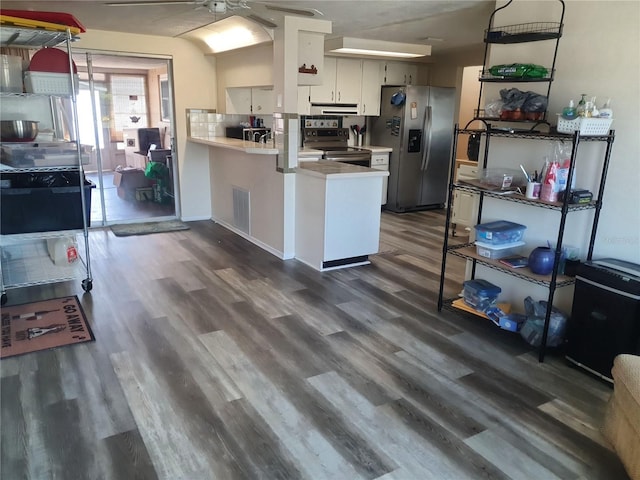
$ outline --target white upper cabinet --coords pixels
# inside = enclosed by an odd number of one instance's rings
[[[247,87],[243,87],[241,88],[226,88],[226,114],[251,114],[251,88]]]
[[[336,85],[336,79],[337,59],[334,57],[324,57],[324,71],[322,74],[323,83],[320,85],[310,87],[311,102],[320,103],[335,103],[336,91],[335,93]]]
[[[357,104],[360,102],[362,61],[358,59],[350,59],[330,57],[325,57],[324,61],[323,84],[318,86],[311,86],[311,102],[316,103],[334,103]]]
[[[337,96],[336,103],[358,104],[360,102],[361,92],[362,61],[358,59],[337,58],[336,84]]]
[[[384,70],[383,85],[410,85],[417,84],[418,65],[402,62],[386,62],[384,66]]]
[[[251,89],[251,114],[257,115],[272,114],[274,110],[274,100],[272,87],[255,87]]]
[[[382,65],[381,61],[371,60],[362,60],[361,100],[359,106],[359,114],[367,116],[379,116],[380,112],[381,86],[382,84],[382,73],[381,69]]]
[[[298,86],[298,92],[297,113],[300,115],[310,115],[310,86]]]
[[[226,88],[226,114],[245,114],[268,115],[273,114],[274,106],[273,91],[272,87],[239,87],[235,88]]]

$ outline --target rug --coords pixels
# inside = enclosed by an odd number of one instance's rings
[[[1,318],[1,334],[0,359],[63,346],[92,341],[96,340],[76,295],[18,305],[2,307]]]
[[[144,235],[156,233],[171,232],[175,231],[188,230],[190,227],[178,220],[173,220],[169,221],[127,224],[114,225],[110,227],[113,234],[120,237],[138,235]]]

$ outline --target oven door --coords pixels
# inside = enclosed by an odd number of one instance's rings
[[[371,167],[371,154],[369,153],[355,154],[351,153],[347,154],[333,153],[328,153],[323,156],[324,160],[334,161],[367,167]]]

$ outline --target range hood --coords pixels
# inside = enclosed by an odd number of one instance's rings
[[[310,115],[342,115],[347,116],[354,115],[358,115],[358,104],[342,104],[316,103],[311,103]]]

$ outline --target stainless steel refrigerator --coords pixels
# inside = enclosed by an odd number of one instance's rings
[[[455,89],[450,87],[409,86],[383,86],[381,96],[381,115],[371,120],[371,144],[393,148],[389,162],[388,196],[386,209],[397,212],[443,207],[446,201],[448,180],[454,125]]]

